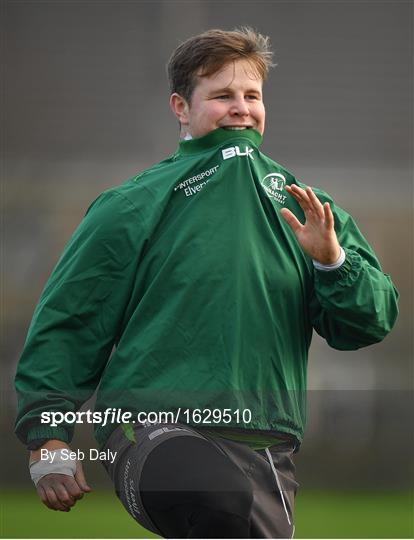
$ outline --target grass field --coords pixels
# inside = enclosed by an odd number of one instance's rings
[[[379,493],[353,492],[304,491],[298,494],[296,501],[296,531],[295,538],[414,538],[414,521],[413,492],[383,492]],[[1,538],[158,538],[138,526],[129,516],[112,492],[97,492],[89,494],[69,513],[53,512],[43,506],[34,491],[3,491],[1,495]]]

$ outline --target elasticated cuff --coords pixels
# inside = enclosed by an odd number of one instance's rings
[[[37,439],[57,439],[67,443],[69,443],[71,439],[71,436],[68,431],[64,427],[60,426],[53,427],[47,426],[35,426],[30,428],[27,435],[27,439],[26,443],[30,442]]]
[[[315,269],[315,280],[322,284],[327,284],[335,282],[345,286],[351,285],[358,277],[362,267],[362,260],[360,255],[356,252],[350,249],[344,248],[345,254],[345,260],[339,268],[329,271],[324,271]]]

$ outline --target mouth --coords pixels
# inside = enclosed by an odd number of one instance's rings
[[[238,131],[242,130],[251,129],[251,126],[222,126],[224,129],[229,130]]]

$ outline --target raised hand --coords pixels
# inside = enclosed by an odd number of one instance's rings
[[[281,214],[284,219],[292,229],[300,245],[305,253],[313,259],[322,264],[326,265],[335,263],[338,259],[340,255],[340,246],[334,228],[334,218],[330,206],[328,202],[322,204],[309,186],[305,190],[294,184],[285,186],[286,191],[294,197],[304,212],[306,221],[303,225],[290,210],[286,208],[281,208]]]

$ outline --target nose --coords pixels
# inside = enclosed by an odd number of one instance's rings
[[[233,101],[230,111],[230,114],[237,116],[248,116],[249,114],[249,109],[248,105],[245,100],[243,96],[242,98],[238,98]]]

